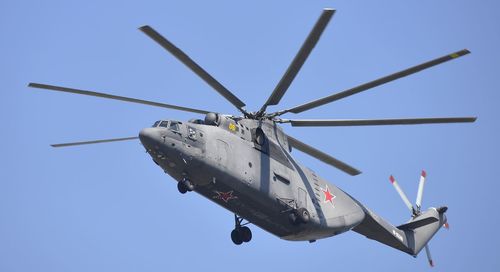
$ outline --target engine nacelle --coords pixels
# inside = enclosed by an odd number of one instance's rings
[[[220,122],[220,118],[218,114],[210,112],[206,114],[205,119],[204,121],[206,125],[218,126]]]

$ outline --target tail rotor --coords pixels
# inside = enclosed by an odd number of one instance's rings
[[[427,173],[423,170],[422,170],[420,179],[418,189],[415,205],[413,206],[406,195],[397,182],[395,178],[391,175],[389,179],[391,183],[394,187],[405,204],[408,208],[412,214],[412,220],[423,213],[421,211],[423,194]],[[431,255],[428,243],[425,246],[425,250],[430,267],[434,267],[434,263]],[[449,224],[446,218],[443,224],[443,228],[449,229]],[[437,210],[443,213],[446,211],[447,207],[442,207]]]

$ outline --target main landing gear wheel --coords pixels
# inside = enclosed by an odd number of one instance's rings
[[[189,191],[193,191],[194,189],[194,184],[188,179],[184,179],[180,181],[179,181],[177,185],[178,191],[182,194],[184,194]]]
[[[235,215],[235,228],[231,233],[231,239],[235,245],[240,245],[244,242],[246,243],[251,241],[252,237],[252,234],[251,229],[241,224],[243,220],[242,218]]]
[[[231,240],[232,240],[234,244],[239,245],[241,245],[243,242],[242,238],[239,231],[236,229],[234,229],[231,233]]]
[[[241,238],[243,242],[250,242],[252,238],[252,233],[250,229],[248,227],[244,226],[239,229],[239,233]]]

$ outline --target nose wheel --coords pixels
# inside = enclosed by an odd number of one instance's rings
[[[231,233],[231,239],[235,245],[240,245],[245,242],[250,242],[252,238],[252,234],[251,229],[244,225],[250,224],[249,223],[249,222],[242,224],[243,220],[244,219],[236,215],[235,216],[235,228]]]
[[[185,178],[180,181],[179,181],[177,185],[178,191],[182,194],[184,194],[189,191],[189,192],[194,190],[194,185],[189,179]]]

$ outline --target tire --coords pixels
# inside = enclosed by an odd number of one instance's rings
[[[178,182],[177,187],[178,191],[182,194],[183,194],[187,193],[188,189],[182,181],[180,182]]]
[[[234,229],[231,233],[231,238],[232,242],[236,245],[240,245],[244,242],[243,241],[239,231],[236,229]]]
[[[303,208],[298,208],[296,212],[298,221],[305,224],[309,222],[310,220],[310,215],[307,209]]]
[[[244,226],[239,229],[239,233],[242,241],[246,243],[251,241],[252,237],[252,233],[250,229],[248,227]]]
[[[194,190],[194,184],[188,179],[183,179],[185,180],[181,181],[186,189],[190,192]]]

